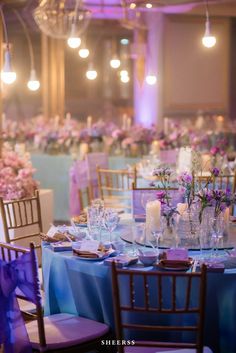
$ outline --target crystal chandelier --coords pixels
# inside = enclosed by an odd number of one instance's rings
[[[33,11],[33,15],[36,22],[42,32],[51,37],[61,39],[70,37],[71,33],[78,35],[83,33],[87,27],[91,18],[91,11],[85,8],[81,0],[41,0],[38,7]]]

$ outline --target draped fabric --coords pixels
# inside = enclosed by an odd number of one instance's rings
[[[39,286],[35,286],[32,270],[32,261],[37,261],[34,252],[24,254],[18,258],[8,263],[0,259],[0,344],[4,344],[5,353],[31,353],[32,351],[28,336],[16,297],[16,290],[19,290],[24,297],[29,299],[36,305],[41,299],[39,291]]]

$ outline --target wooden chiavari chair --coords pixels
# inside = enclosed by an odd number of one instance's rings
[[[87,187],[83,189],[79,189],[78,191],[78,195],[79,201],[81,208],[82,211],[88,206],[90,205],[91,201],[89,187]]]
[[[34,244],[30,243],[29,250],[4,243],[0,243],[0,259],[10,264],[11,261],[17,259],[21,261],[20,274],[20,280],[26,290],[27,286],[30,286],[26,292],[27,294],[16,292],[16,297],[33,304],[36,308],[36,320],[28,322],[25,326],[28,334],[29,340],[34,352],[64,352],[68,353],[77,352],[89,352],[93,350],[104,352],[104,348],[101,344],[101,340],[109,337],[109,327],[105,324],[96,321],[70,314],[65,313],[61,313],[43,317],[43,309],[41,303],[41,299],[39,287],[36,252]],[[13,328],[12,319],[9,315],[9,327]],[[23,254],[29,254],[30,257],[19,259]]]
[[[132,212],[134,219],[145,219],[145,210],[141,200],[143,195],[145,194],[149,194],[151,200],[157,199],[157,192],[162,191],[165,189],[161,186],[159,177],[156,177],[155,180],[154,185],[156,182],[156,186],[148,187],[141,187],[137,186],[137,181],[138,179],[137,174],[137,170],[138,169],[134,168],[134,181],[132,184]],[[172,196],[173,206],[177,206],[177,203],[182,202],[183,202],[183,196],[179,189],[180,188],[174,185],[176,184],[172,184],[168,186],[168,191],[171,195]]]
[[[36,248],[41,248],[39,235],[42,231],[42,222],[40,200],[39,196],[39,192],[37,189],[34,196],[28,198],[16,200],[3,200],[3,198],[0,198],[0,207],[1,213],[5,236],[5,241],[8,243],[15,243],[27,247],[32,239],[36,238],[38,241]],[[21,229],[22,235],[12,237],[13,232]]]
[[[119,210],[124,210],[129,211],[131,210],[130,201],[133,179],[134,181],[134,172],[124,169],[104,169],[97,166],[98,185],[99,195],[102,200],[104,200],[105,206],[115,208]]]
[[[209,189],[213,190],[218,189],[224,190],[229,189],[234,193],[236,190],[236,172],[232,174],[220,174],[220,175],[216,177],[209,175],[193,175],[194,185],[196,190],[203,188],[206,184],[206,188]]]
[[[37,254],[39,261],[40,281],[43,286],[43,280],[41,264],[41,241],[40,234],[43,231],[42,226],[41,208],[40,203],[39,192],[37,189],[33,197],[23,199],[7,201],[0,197],[0,207],[6,243],[11,243],[29,248],[30,242],[34,240],[37,242],[35,247],[37,250]],[[29,316],[34,311],[32,307],[29,306],[24,303],[20,302],[22,308]],[[20,234],[15,236],[14,232],[19,232]]]
[[[137,332],[155,333],[155,341],[145,340],[141,341],[135,339],[135,345],[127,347],[121,346],[117,347],[119,353],[131,352],[164,352],[164,348],[176,348],[176,352],[185,352],[187,348],[191,349],[197,353],[203,353],[206,348],[208,353],[212,352],[208,347],[203,347],[203,337],[206,289],[206,267],[203,265],[200,272],[185,273],[173,272],[146,271],[121,269],[116,267],[113,261],[112,270],[113,308],[114,308],[116,331],[116,339],[120,340],[131,337],[131,340]],[[163,339],[164,332],[168,332],[171,336],[175,331],[179,334],[175,336],[173,341],[166,337]],[[190,343],[186,337],[186,333],[195,334],[194,340]],[[129,330],[128,335],[124,335],[125,330]],[[191,318],[186,319],[187,315],[191,315]],[[196,320],[194,322],[193,315]]]

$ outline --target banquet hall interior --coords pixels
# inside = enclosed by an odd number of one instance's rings
[[[236,353],[236,41],[236,0],[0,0],[0,7],[0,217],[0,353],[52,352],[158,353]]]

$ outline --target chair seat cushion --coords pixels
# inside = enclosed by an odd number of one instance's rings
[[[109,332],[109,327],[105,324],[84,318],[69,314],[56,314],[44,318],[45,333],[46,337],[47,349],[57,349],[74,346],[87,342],[91,341],[104,335]],[[39,349],[39,342],[37,320],[27,323],[26,326],[27,330],[31,344],[34,349]]]
[[[133,345],[135,346],[126,346],[125,349],[125,353],[169,353],[196,353],[196,349],[187,348],[166,348],[156,347],[138,346],[140,347]],[[204,347],[203,352],[204,353],[213,353],[209,347]],[[145,343],[145,341],[141,342],[144,343]],[[137,340],[136,343],[138,343]]]

